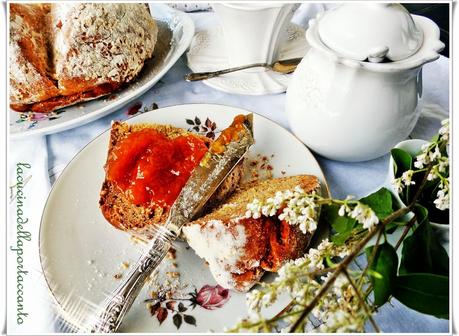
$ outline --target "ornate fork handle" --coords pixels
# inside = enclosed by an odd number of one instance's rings
[[[139,293],[147,279],[162,261],[172,245],[170,240],[157,236],[147,252],[143,254],[137,263],[135,268],[130,274],[127,280],[117,288],[103,305],[103,310],[99,315],[91,330],[92,333],[112,333],[117,331],[124,317],[129,310]]]

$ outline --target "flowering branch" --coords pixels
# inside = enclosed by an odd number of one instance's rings
[[[363,298],[362,297],[359,290],[347,271],[347,269],[344,269],[343,272],[349,282],[354,290],[362,306],[367,314],[367,316],[376,332],[380,333],[381,332],[378,326],[374,320],[372,316],[372,314],[367,304]]]
[[[385,279],[386,283],[394,276],[407,282],[407,278],[397,276],[398,261],[396,251],[406,239],[402,254],[402,264],[409,262],[403,259],[407,248],[415,244],[413,236],[420,235],[420,223],[411,237],[407,235],[418,219],[421,223],[425,223],[424,219],[417,216],[419,208],[417,203],[427,184],[434,180],[438,180],[439,189],[435,203],[439,210],[449,208],[449,159],[443,156],[449,141],[449,123],[444,121],[438,137],[430,144],[423,147],[422,152],[416,157],[415,168],[404,171],[395,183],[403,188],[416,184],[416,191],[404,208],[393,210],[391,196],[384,193],[370,196],[359,201],[349,197],[344,200],[324,198],[316,194],[307,194],[300,188],[290,191],[279,192],[272,198],[263,201],[255,200],[247,206],[247,217],[275,216],[291,225],[297,225],[303,233],[314,232],[320,219],[319,212],[324,206],[336,213],[330,218],[344,218],[339,224],[341,228],[347,227],[346,235],[340,237],[342,243],[331,243],[327,239],[321,242],[317,249],[311,248],[305,256],[284,265],[278,272],[278,276],[271,284],[261,283],[261,288],[252,290],[247,296],[250,317],[241,321],[231,331],[247,330],[256,332],[260,330],[269,331],[286,324],[290,332],[303,331],[309,323],[306,318],[310,314],[323,323],[318,331],[352,332],[363,331],[366,319],[373,325],[375,331],[380,332],[373,318],[374,307],[385,303],[391,295],[376,279]],[[264,319],[261,314],[261,309],[274,304],[280,292],[288,292],[292,300],[285,308],[271,319]],[[375,236],[376,243],[371,250],[366,249],[368,263],[363,271],[349,271],[350,265]],[[393,227],[388,225],[397,220],[397,224],[406,226],[394,248],[386,242],[380,245],[380,241]],[[426,279],[447,288],[448,280],[431,274],[425,274]],[[411,210],[416,214],[407,222],[402,224],[400,220]],[[375,295],[372,309],[368,304],[368,294],[373,291]],[[388,263],[381,268],[380,256],[383,252]],[[413,176],[423,173],[422,178],[414,180]],[[429,246],[436,243],[428,241]],[[448,307],[447,302],[441,306]],[[388,205],[391,210],[387,212]]]
[[[414,204],[411,204],[408,206],[400,209],[394,212],[383,220],[376,230],[374,229],[369,232],[364,239],[359,242],[359,243],[349,255],[336,267],[334,271],[328,279],[322,286],[321,290],[320,290],[309,304],[304,310],[296,322],[295,322],[290,331],[293,332],[297,331],[302,321],[311,311],[320,298],[324,295],[337,278],[342,271],[346,269],[355,258],[374,236],[388,224],[409,212],[411,208]]]
[[[330,198],[324,198],[314,192],[310,193],[306,193],[301,187],[297,186],[293,191],[288,190],[283,192],[280,191],[276,192],[275,197],[262,201],[255,199],[247,205],[246,217],[257,219],[263,216],[271,217],[277,215],[280,221],[284,220],[291,225],[298,225],[300,229],[303,233],[312,233],[317,229],[318,209],[323,205],[339,205],[339,216],[348,216],[356,220],[363,225],[363,229],[369,229],[380,221],[372,209],[367,205],[348,196],[345,200],[338,200]]]
[[[449,120],[447,119],[442,122],[442,127],[440,128],[438,137],[433,142],[422,145],[422,151],[416,156],[416,160],[413,165],[417,169],[409,169],[403,172],[402,176],[393,180],[393,185],[399,194],[406,188],[412,185],[415,185],[413,178],[415,174],[424,173],[424,178],[428,181],[438,180],[438,186],[437,197],[433,204],[440,210],[444,210],[449,209],[450,198],[449,197],[449,175],[447,171],[449,167],[449,158],[442,155],[449,143]],[[418,191],[422,189],[418,187]]]

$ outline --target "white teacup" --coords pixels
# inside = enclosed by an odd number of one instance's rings
[[[218,17],[222,26],[227,49],[227,53],[230,67],[263,62],[271,63],[277,59],[280,39],[285,26],[291,19],[295,8],[295,4],[283,3],[266,3],[215,3],[212,6]]]

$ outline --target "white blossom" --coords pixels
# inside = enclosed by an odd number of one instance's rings
[[[261,208],[262,204],[261,203],[258,199],[254,199],[252,202],[247,204],[246,218],[252,218],[256,219],[261,217]]]
[[[443,159],[439,161],[438,167],[438,171],[444,174],[449,166],[449,159],[447,158],[443,158]]]
[[[317,211],[318,207],[315,201],[315,193],[307,194],[301,187],[296,186],[293,191],[289,190],[282,192],[277,192],[274,197],[269,198],[264,202],[255,199],[247,205],[246,217],[258,218],[262,215],[269,217],[276,215],[278,211],[282,210],[278,217],[280,220],[284,220],[291,225],[297,225],[303,233],[314,232],[317,228]]]
[[[449,202],[450,204],[449,194],[448,190],[440,189],[437,193],[437,197],[434,201],[435,206],[436,206],[438,209],[443,210],[449,209]]]
[[[441,155],[438,145],[436,146],[435,147],[434,151],[430,151],[429,154],[429,158],[431,162],[435,161],[441,157]]]
[[[440,138],[441,140],[449,142],[449,135],[450,131],[449,126],[449,119],[446,119],[441,122],[441,124],[442,126],[439,131]]]
[[[414,185],[415,183],[416,182],[412,181],[412,177],[414,172],[413,170],[408,170],[404,172],[403,173],[401,179],[405,185],[409,186],[410,185]]]
[[[328,240],[330,239],[326,238],[318,245],[318,251],[324,252],[328,250],[333,247],[333,244]]]
[[[360,223],[362,224],[364,229],[370,229],[380,221],[372,209],[368,206],[364,204],[359,202],[354,208],[349,215],[351,217],[355,219]]]
[[[431,181],[437,178],[438,178],[438,171],[437,166],[432,166],[431,170],[430,170],[428,175],[427,178],[428,181]]]
[[[262,301],[264,293],[262,291],[255,289],[254,289],[247,293],[246,298],[246,303],[250,312],[259,312],[261,307],[260,308],[260,304]]]
[[[350,251],[348,249],[344,248],[338,253],[338,255],[340,258],[344,258],[348,256],[350,253]],[[346,246],[344,245],[343,245],[344,247]]]
[[[425,168],[423,167],[427,165],[430,163],[429,158],[427,154],[427,152],[423,151],[422,153],[416,156],[416,160],[414,163],[415,168],[420,169]]]
[[[340,274],[335,281],[333,285],[334,290],[336,291],[336,295],[340,296],[341,294],[342,288],[349,285],[349,283],[345,275],[341,274]]]
[[[352,211],[348,203],[352,198],[353,200],[353,196],[349,195],[348,195],[339,209],[338,212],[339,216],[344,216]]]
[[[397,178],[393,180],[392,183],[393,186],[399,195],[403,190],[403,185],[402,180],[401,178]]]
[[[347,203],[343,203],[345,204],[342,204],[338,211],[338,215],[342,217],[349,213],[351,210],[351,209]]]

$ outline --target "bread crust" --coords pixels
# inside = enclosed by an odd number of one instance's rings
[[[166,221],[168,213],[168,209],[160,208],[148,208],[132,204],[121,189],[113,182],[105,178],[101,188],[99,204],[102,212],[107,221],[117,228],[125,231],[129,231],[135,233],[148,234],[155,224],[161,224]],[[143,123],[130,125],[122,122],[114,121],[111,128],[105,171],[107,172],[109,162],[114,158],[114,149],[117,144],[130,133],[148,128],[156,130],[170,139],[183,135],[192,135],[198,137],[204,141],[207,147],[212,141],[210,138],[194,133],[189,132],[184,129],[168,125]],[[242,176],[242,163],[234,169],[232,173],[217,190],[208,204],[217,205],[236,189]],[[211,210],[210,206],[205,209]]]
[[[18,106],[48,99],[59,94],[59,90],[49,74],[51,59],[47,51],[49,42],[49,31],[47,23],[47,16],[49,12],[49,6],[41,4],[10,4],[9,60],[10,66],[9,76],[10,90],[10,103]]]
[[[98,4],[94,3],[57,3],[53,4],[10,4],[10,107],[17,111],[30,111],[46,113],[59,108],[106,95],[116,90],[139,74],[146,60],[152,57],[157,38],[158,29],[145,4],[113,3]]]

